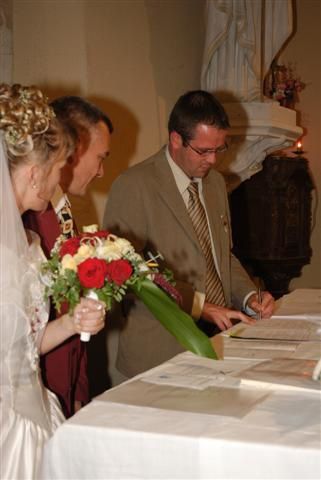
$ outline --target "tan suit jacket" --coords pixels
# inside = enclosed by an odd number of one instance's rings
[[[104,215],[104,227],[111,232],[129,239],[133,244],[138,252],[146,256],[148,251],[155,252],[160,251],[164,258],[166,266],[173,271],[176,285],[183,297],[183,309],[191,314],[192,305],[195,291],[205,292],[206,263],[183,200],[179,192],[163,148],[160,152],[141,163],[130,168],[116,179],[111,188]],[[120,335],[117,363],[117,368],[127,376],[132,376],[157,365],[182,351],[182,347],[147,310],[142,304],[132,297],[126,302],[122,329]],[[228,200],[223,176],[212,169],[203,182],[203,192],[218,263],[226,300],[229,305],[241,310],[244,297],[255,288],[240,263],[231,253],[231,239]]]

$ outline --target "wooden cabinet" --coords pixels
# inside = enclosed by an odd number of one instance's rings
[[[313,184],[308,168],[307,160],[302,157],[288,157],[268,156],[263,163],[263,170],[244,182],[230,194],[231,217],[233,234],[234,252],[251,275],[262,279],[266,288],[277,298],[288,292],[289,283],[291,279],[300,275],[302,267],[310,262],[311,254],[310,240],[311,226],[311,195]]]

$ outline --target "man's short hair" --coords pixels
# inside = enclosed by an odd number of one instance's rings
[[[184,145],[194,137],[195,129],[198,124],[203,124],[216,127],[216,128],[225,130],[230,127],[228,117],[221,103],[211,93],[201,90],[196,90],[187,92],[179,98],[174,106],[169,118],[168,127],[169,134],[170,132],[175,131],[182,137]]]
[[[53,108],[57,118],[62,122],[66,124],[76,132],[79,143],[83,138],[86,142],[89,135],[90,128],[101,122],[105,123],[110,133],[112,133],[114,129],[111,121],[107,115],[96,106],[83,98],[78,96],[65,96],[57,98],[50,103]]]

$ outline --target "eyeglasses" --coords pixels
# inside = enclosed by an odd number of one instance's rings
[[[190,143],[186,141],[185,143],[191,148],[194,152],[203,157],[205,157],[212,154],[217,154],[224,153],[226,150],[227,152],[228,147],[227,143],[225,143],[219,147],[211,149],[207,149],[201,150],[193,147]]]

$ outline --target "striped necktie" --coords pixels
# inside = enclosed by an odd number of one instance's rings
[[[200,244],[203,253],[206,260],[206,266],[207,270],[206,277],[206,301],[221,306],[225,306],[226,304],[224,296],[223,287],[215,266],[212,250],[208,225],[205,210],[199,198],[198,184],[192,181],[188,187],[189,197],[188,210],[195,232]]]

